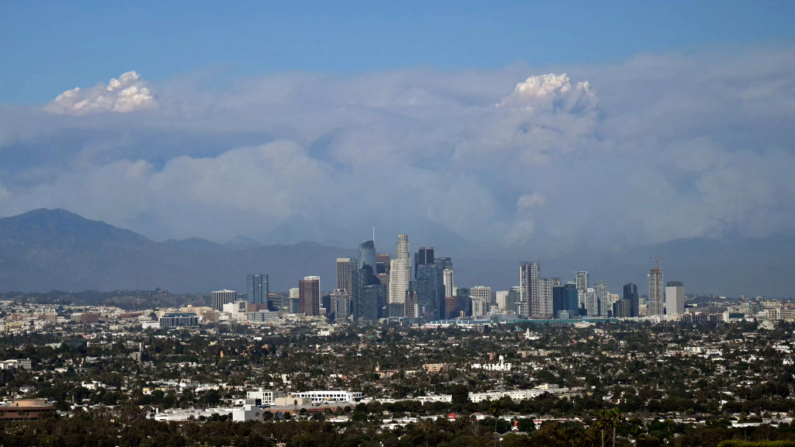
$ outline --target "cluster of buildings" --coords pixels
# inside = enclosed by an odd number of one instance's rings
[[[329,293],[323,293],[320,276],[307,276],[285,296],[268,291],[268,274],[248,275],[246,297],[241,301],[233,290],[213,291],[211,307],[217,311],[232,314],[252,323],[270,321],[277,318],[275,312],[313,316],[325,316],[338,321],[350,320],[374,322],[383,319],[427,321],[490,317],[496,315],[513,315],[521,319],[556,319],[658,317],[668,319],[685,315],[685,294],[682,282],[664,282],[662,269],[656,264],[648,274],[648,298],[641,298],[636,283],[623,285],[623,294],[611,293],[605,280],[591,285],[587,271],[576,271],[572,281],[564,282],[559,278],[542,278],[540,264],[536,262],[522,262],[519,268],[519,284],[509,290],[494,291],[489,286],[460,287],[456,286],[452,258],[436,256],[434,247],[421,247],[412,255],[408,235],[399,234],[394,259],[390,253],[378,253],[373,239],[360,244],[357,258],[337,258],[336,263],[336,283]]]

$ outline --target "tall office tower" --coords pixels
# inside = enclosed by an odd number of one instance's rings
[[[575,274],[575,283],[578,290],[587,290],[589,287],[589,275],[587,271],[576,271]]]
[[[300,292],[299,288],[290,288],[289,293],[287,311],[292,314],[296,314],[300,313]]]
[[[518,313],[522,318],[530,318],[530,303],[525,301],[520,301],[517,303]]]
[[[269,295],[268,274],[247,274],[247,302],[255,304],[267,304]]]
[[[680,315],[684,314],[685,301],[685,297],[683,283],[678,281],[676,282],[669,282],[666,284],[665,295],[665,308],[666,314],[673,315]]]
[[[348,317],[349,313],[349,304],[350,304],[347,291],[343,289],[335,289],[331,296],[331,309],[336,315],[335,319],[338,321],[340,320],[344,320]]]
[[[587,316],[590,317],[599,316],[599,304],[597,296],[596,290],[592,288],[588,288],[585,292],[586,310]]]
[[[424,265],[429,264],[434,265],[434,247],[420,247],[419,251],[415,255],[415,277],[417,276],[420,265]]]
[[[405,318],[418,318],[419,313],[417,299],[416,292],[410,289],[407,293],[404,309]]]
[[[634,283],[628,283],[623,286],[623,299],[628,300],[630,304],[629,317],[638,317],[639,313],[639,297],[637,287]]]
[[[446,269],[453,269],[453,263],[451,258],[449,257],[441,257],[438,256],[434,257],[434,263],[442,272]]]
[[[387,295],[387,304],[388,302],[388,295],[390,288],[390,275],[386,273],[378,273],[376,276],[381,284],[385,286],[385,288]]]
[[[420,310],[420,316],[427,319],[438,319],[443,312],[442,309],[444,307],[443,298],[444,290],[442,272],[432,263],[424,263],[417,266],[417,275],[416,282],[418,303]]]
[[[358,254],[358,264],[357,268],[362,269],[366,265],[370,266],[373,274],[377,274],[377,269],[376,252],[374,242],[371,240],[360,243]]]
[[[320,277],[316,276],[308,276],[299,281],[299,292],[300,312],[309,316],[315,316],[320,315]]]
[[[575,284],[570,283],[562,286],[557,286],[553,288],[553,313],[555,318],[559,318],[560,311],[566,311],[570,318],[576,316],[579,310],[578,291]]]
[[[223,289],[225,290],[215,291],[211,292],[211,306],[214,310],[223,311],[223,304],[233,303],[237,300],[237,296],[235,291],[229,290]]]
[[[443,271],[443,282],[445,290],[444,297],[449,297],[454,296],[453,287],[454,287],[453,280],[453,270],[449,268],[444,270]]]
[[[472,301],[472,316],[475,317],[488,314],[491,302],[491,288],[484,286],[475,286],[470,289],[470,298]]]
[[[520,302],[524,302],[529,303],[531,295],[531,274],[530,263],[524,262],[520,264],[520,276],[519,280]]]
[[[606,317],[609,306],[609,295],[607,283],[604,281],[600,281],[596,283],[595,287],[598,303],[598,315]]]
[[[499,312],[504,313],[509,310],[509,301],[510,291],[498,291],[495,293],[496,297],[496,301],[498,308]]]
[[[656,262],[654,269],[653,267],[648,275],[649,292],[647,302],[647,316],[654,316],[663,315],[664,311],[664,300],[663,273]]]
[[[337,272],[336,273],[336,289],[340,289],[349,292],[352,290],[352,272],[356,267],[355,265],[351,265],[351,258],[337,258],[336,263]]]
[[[391,254],[387,253],[376,253],[376,273],[383,273],[390,274],[391,258]]]
[[[538,263],[532,262],[530,265],[530,291],[531,313],[535,317],[537,316],[542,317],[546,316],[542,312],[541,298],[539,284],[540,286],[540,267]],[[550,313],[551,311],[551,302],[550,304]]]
[[[520,295],[520,286],[513,286],[510,290],[508,296],[508,311],[519,314],[519,308],[518,304],[521,300]]]
[[[386,317],[385,300],[386,291],[384,285],[375,283],[377,284],[369,284],[362,287],[360,293],[360,319],[366,321],[374,322],[381,318]]]
[[[410,257],[410,246],[407,234],[399,234],[396,250],[396,258],[391,261],[388,301],[390,303],[405,303],[406,297],[409,290],[412,272]]]
[[[555,278],[540,278],[538,282],[539,299],[538,300],[538,310],[537,317],[544,318],[548,318],[552,317],[554,313],[553,308],[553,289],[555,286],[560,284],[560,280]]]

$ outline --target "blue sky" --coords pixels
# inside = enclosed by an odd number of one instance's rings
[[[794,34],[795,1],[726,1],[703,2],[681,1],[649,2],[627,1],[530,2],[463,1],[339,2],[219,2],[215,1],[73,2],[4,2],[0,16],[0,103],[42,104],[69,87],[88,86],[134,69],[154,82],[203,69],[238,76],[299,70],[325,73],[348,74],[412,67],[429,67],[447,70],[501,68],[518,62],[537,67],[622,61],[639,53],[692,52],[707,48],[792,42]]]

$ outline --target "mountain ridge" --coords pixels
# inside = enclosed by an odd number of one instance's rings
[[[270,275],[271,291],[284,291],[297,286],[298,280],[308,275],[321,275],[323,291],[330,291],[336,281],[336,258],[356,256],[356,248],[333,247],[310,241],[303,241],[292,244],[257,245],[255,241],[239,238],[240,244],[220,244],[200,238],[190,238],[157,242],[129,230],[118,228],[101,221],[91,220],[62,209],[41,209],[0,219],[0,291],[44,292],[55,289],[75,292],[84,290],[149,289],[159,288],[179,293],[203,293],[224,288],[245,291],[245,276],[249,273],[266,273]],[[652,264],[649,257],[660,257],[666,280],[684,281],[687,292],[710,293],[729,295],[763,295],[790,297],[795,289],[795,279],[789,274],[795,267],[795,239],[786,237],[724,241],[707,238],[680,239],[611,253],[586,251],[558,258],[521,259],[514,255],[468,250],[464,247],[436,247],[437,256],[448,256],[450,252],[477,252],[453,257],[456,284],[462,287],[487,284],[494,290],[504,290],[518,282],[518,265],[520,261],[539,261],[542,277],[560,277],[564,283],[572,279],[575,270],[589,270],[592,282],[606,280],[612,293],[620,293],[623,283],[635,282],[642,294],[646,292],[645,276]],[[378,252],[391,252],[393,247],[390,243]]]

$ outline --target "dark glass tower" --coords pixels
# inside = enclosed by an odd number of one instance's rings
[[[553,287],[553,317],[558,318],[559,311],[568,311],[571,316],[576,316],[578,313],[578,292],[575,284],[565,284],[567,285]]]
[[[358,269],[362,269],[366,265],[370,266],[373,273],[377,273],[377,267],[376,252],[374,242],[371,240],[360,243],[358,254]]]
[[[419,266],[429,264],[433,265],[435,260],[434,257],[434,247],[420,247],[419,251],[415,255],[415,278],[418,274]]]
[[[630,305],[630,317],[638,317],[639,313],[639,297],[637,287],[634,283],[628,283],[623,286],[623,299],[628,300]]]
[[[247,302],[255,304],[267,304],[269,295],[268,274],[249,274],[247,277]]]

